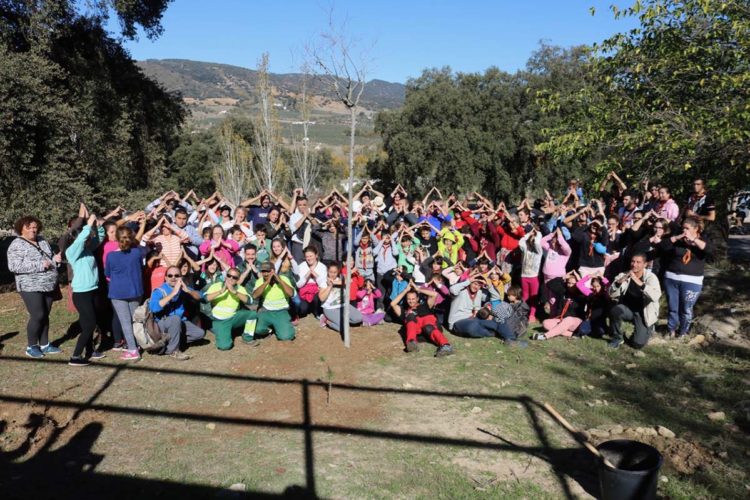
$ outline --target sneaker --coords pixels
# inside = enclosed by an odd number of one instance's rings
[[[101,359],[106,357],[107,356],[103,353],[95,350],[87,357],[90,359]]]
[[[546,340],[546,335],[541,333],[534,333],[532,337],[533,340]]]
[[[454,350],[450,344],[445,344],[437,348],[435,355],[435,357],[443,357],[448,356],[454,354]]]
[[[406,343],[406,352],[409,353],[418,351],[419,349],[418,343],[413,340]]]
[[[120,360],[131,361],[138,361],[142,358],[141,357],[137,349],[132,351],[128,350],[124,350],[119,358]]]
[[[80,357],[71,357],[68,363],[70,366],[79,367],[87,366],[90,364],[88,360],[84,358]]]
[[[33,345],[35,346],[30,346],[26,348],[26,355],[32,358],[39,359],[43,358],[44,354],[40,347],[37,345]]]
[[[57,354],[62,353],[61,349],[51,344],[47,344],[46,346],[40,346],[41,351],[44,355]]]
[[[325,328],[327,325],[327,319],[324,314],[321,314],[320,318],[319,319],[321,328]]]
[[[299,323],[299,318],[294,318],[291,320],[291,324],[296,327]]]
[[[252,345],[257,340],[252,336],[248,334],[244,333],[243,333],[241,337],[242,341],[246,344],[248,344]]]
[[[623,339],[619,338],[613,338],[608,344],[609,347],[615,349],[619,348],[622,344],[623,343]]]
[[[175,351],[167,354],[174,359],[181,361],[189,360],[192,357],[190,356],[181,351],[177,350]]]
[[[123,351],[127,350],[127,345],[124,339],[123,339],[118,342],[114,343],[113,347],[112,348],[113,351]]]

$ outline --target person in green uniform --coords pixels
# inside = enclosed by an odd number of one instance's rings
[[[259,302],[258,307],[257,325],[254,331],[246,331],[242,336],[243,341],[253,346],[259,345],[259,341],[255,336],[267,336],[272,330],[278,340],[293,340],[295,336],[295,331],[289,312],[290,301],[295,292],[291,281],[287,276],[275,274],[272,263],[267,261],[260,264],[260,277],[256,280],[252,297]]]
[[[257,317],[257,313],[242,307],[252,300],[246,289],[239,284],[240,272],[237,268],[231,268],[226,272],[226,281],[213,283],[206,292],[206,300],[211,304],[212,330],[216,337],[216,347],[220,350],[230,350],[233,346],[232,331],[237,328],[243,327],[243,337],[247,334],[252,335],[255,329]]]

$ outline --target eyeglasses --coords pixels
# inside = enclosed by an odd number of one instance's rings
[[[239,279],[239,275],[227,275],[227,278],[235,279],[235,280]]]
[[[166,277],[169,278],[178,278],[182,275],[178,274],[167,274]]]

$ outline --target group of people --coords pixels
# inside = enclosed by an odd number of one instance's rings
[[[515,206],[495,202],[475,192],[461,199],[453,194],[445,197],[435,188],[418,200],[399,185],[386,196],[367,181],[349,206],[346,196],[335,190],[311,203],[302,189],[295,189],[288,200],[269,190],[235,205],[217,192],[206,198],[168,191],[140,211],[128,212],[119,207],[99,217],[82,205],[58,243],[59,253],[40,236],[41,222],[33,216],[22,217],[14,224],[17,236],[8,249],[8,264],[29,313],[26,354],[34,359],[62,352],[49,341],[49,315],[54,301],[61,296],[58,273],[67,273],[69,306],[79,313],[80,333],[70,359],[71,366],[84,366],[101,356],[106,342],[94,342],[95,331],[109,333],[121,360],[140,360],[142,347],[136,338],[137,308],[146,306],[148,327],[159,332],[162,340],[148,351],[186,360],[185,345],[209,337],[220,350],[232,349],[236,336],[252,347],[271,334],[281,341],[294,340],[299,319],[313,315],[322,327],[341,332],[347,318],[351,326],[367,327],[386,322],[400,324],[406,352],[418,351],[420,339],[434,343],[438,358],[454,353],[446,332],[463,337],[496,337],[511,345],[525,346],[529,324],[542,324],[531,338],[542,341],[556,337],[607,336],[613,349],[626,342],[636,349],[646,345],[659,318],[662,289],[667,294],[667,334],[680,338],[690,331],[694,306],[701,292],[705,262],[712,257],[713,245],[702,233],[716,218],[715,206],[702,180],[696,179],[690,197],[680,206],[671,196],[670,187],[647,182],[629,187],[612,171],[589,200],[578,180],[569,181],[567,192],[555,199],[547,190],[538,200],[525,199]],[[348,250],[347,223],[353,224],[352,252]],[[634,333],[626,339],[623,322],[632,322]],[[345,284],[347,274],[352,274],[348,296]]]

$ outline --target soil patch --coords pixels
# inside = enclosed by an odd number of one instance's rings
[[[635,431],[626,429],[623,433],[612,435],[608,438],[592,438],[595,445],[613,439],[626,439],[639,441],[652,446],[661,453],[668,467],[680,473],[691,475],[702,469],[708,469],[716,464],[716,460],[712,453],[696,443],[682,438],[667,438],[659,435],[653,436],[644,435]]]

